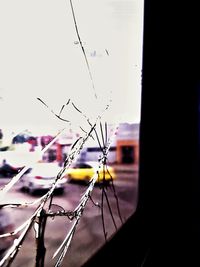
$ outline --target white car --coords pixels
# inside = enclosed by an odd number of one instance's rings
[[[40,190],[48,190],[51,188],[54,181],[57,175],[61,169],[58,165],[57,163],[47,163],[39,162],[34,165],[34,167],[29,169],[27,173],[22,176],[21,181],[21,189],[25,189],[29,191],[32,195],[35,191]],[[56,189],[58,191],[63,192],[65,187],[66,182],[66,178],[61,178],[57,184]]]

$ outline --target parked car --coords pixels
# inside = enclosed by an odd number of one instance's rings
[[[34,167],[29,169],[26,174],[23,175],[20,181],[21,185],[21,189],[25,189],[29,191],[32,195],[35,191],[42,190],[49,190],[51,187],[56,177],[60,170],[60,168],[57,163],[49,163],[39,162],[34,165]],[[64,189],[66,182],[66,178],[61,178],[63,179],[60,179],[57,185],[55,190],[62,192],[64,191]]]
[[[9,212],[7,212],[1,208],[0,209],[0,235],[14,231],[14,225],[8,213]],[[0,259],[2,258],[6,250],[11,247],[16,236],[8,236],[10,237],[6,237],[0,238]]]
[[[116,178],[116,175],[113,168],[112,167],[107,165],[107,166],[104,173],[103,166],[100,168],[98,168],[98,162],[94,162],[90,161],[88,162],[80,162],[72,164],[70,168],[66,170],[66,174],[65,176],[69,182],[74,180],[75,181],[88,181],[92,178],[95,173],[95,170],[98,170],[99,175],[97,181],[95,182],[99,183],[103,182],[104,179],[107,182],[111,181],[111,180]]]
[[[4,159],[1,166],[0,167],[0,177],[9,178],[11,178],[17,174],[22,168],[23,167],[15,167],[8,163],[6,163],[8,162]]]

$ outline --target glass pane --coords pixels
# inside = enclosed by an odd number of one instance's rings
[[[64,245],[52,260],[52,257],[67,235],[75,232],[63,261],[70,266],[80,266],[111,237],[136,209],[139,155],[139,135],[141,91],[143,16],[143,0],[73,0],[66,1],[44,0],[1,0],[0,5],[0,163],[0,182],[2,187],[7,185],[0,196],[0,201],[5,204],[11,203],[30,203],[26,207],[18,205],[7,212],[13,220],[12,227],[15,229],[28,219],[39,219],[33,211],[42,204],[48,216],[45,231],[45,245],[47,249],[45,257],[45,266],[53,266],[64,250]],[[55,189],[59,189],[56,185],[56,180],[67,177],[64,189],[58,194],[38,187],[34,195],[30,182],[25,189],[21,190],[20,175],[11,180],[14,175],[2,173],[3,160],[13,168],[24,171],[33,168],[35,163],[47,163],[46,168],[40,172],[49,173],[54,165],[60,167],[55,182]],[[13,264],[17,266],[33,266],[35,261],[35,251],[29,249],[31,244],[35,246],[34,236],[29,232]],[[76,164],[85,167],[91,164],[95,172],[85,173],[83,169],[77,176],[67,173],[68,168],[77,168]],[[9,181],[15,181],[11,187]],[[1,258],[6,254],[2,251]],[[38,224],[34,224],[35,230]]]

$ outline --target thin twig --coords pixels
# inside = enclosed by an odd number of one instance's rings
[[[117,230],[117,227],[113,214],[109,201],[107,194],[105,191],[104,187],[102,193],[103,195],[104,193],[105,197],[109,211],[114,225],[116,230]]]
[[[122,218],[120,209],[119,205],[119,201],[115,188],[113,181],[112,175],[110,173],[107,164],[106,166],[106,170],[109,175],[111,179],[111,187],[113,191],[116,202],[117,207],[118,215],[120,219],[121,223],[123,223],[123,219]]]
[[[106,242],[107,240],[107,234],[105,226],[104,213],[104,195],[102,192],[101,197],[101,214],[102,222],[103,232],[105,240]]]
[[[44,267],[45,256],[46,250],[44,240],[45,242],[45,231],[47,219],[46,215],[46,211],[43,209],[41,209],[39,213],[37,215],[34,222],[35,230],[36,248],[36,254],[35,263],[35,267]]]

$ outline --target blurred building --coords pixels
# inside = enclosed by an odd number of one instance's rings
[[[133,164],[137,165],[139,158],[139,124],[121,123],[118,128],[114,139],[110,147],[108,155],[108,162],[112,164],[113,163],[126,164]],[[56,154],[57,161],[61,162],[65,160],[66,157],[69,152],[71,146],[77,139],[77,134],[75,134],[71,131],[63,136],[57,141]],[[82,149],[78,158],[79,161],[97,161],[102,154],[101,148],[98,144],[97,140],[90,138],[87,142],[85,147]],[[113,126],[109,124],[108,129],[108,134],[107,132],[108,137],[113,134],[115,130]],[[102,145],[101,133],[99,133],[99,139]]]
[[[85,144],[78,157],[77,160],[82,161],[98,161],[102,155],[102,151],[103,143],[102,137],[109,139],[112,135],[114,137],[110,147],[109,152],[107,156],[108,162],[111,164],[117,163],[122,164],[133,164],[138,165],[139,151],[139,124],[121,123],[116,131],[115,125],[107,125],[107,134],[104,129],[103,137],[102,135],[100,127],[97,127],[97,132],[101,146],[101,148],[93,132],[93,138],[89,138]],[[74,144],[80,135],[80,134],[75,131],[69,129],[60,136],[57,140],[47,151],[43,153],[41,161],[42,160],[46,162],[52,162],[57,161],[61,166],[66,158],[71,148],[72,144]],[[40,151],[53,140],[54,136],[48,135],[34,136],[30,134],[22,134],[15,136],[12,140],[13,146],[14,146],[12,150],[19,153],[35,152],[35,153]],[[1,153],[2,157],[3,155],[2,151]],[[8,155],[13,153],[7,153]]]
[[[119,163],[130,164],[128,163],[138,164],[139,158],[139,124],[134,124],[122,123],[124,124],[120,124],[118,132],[116,139],[116,159],[117,163]]]

